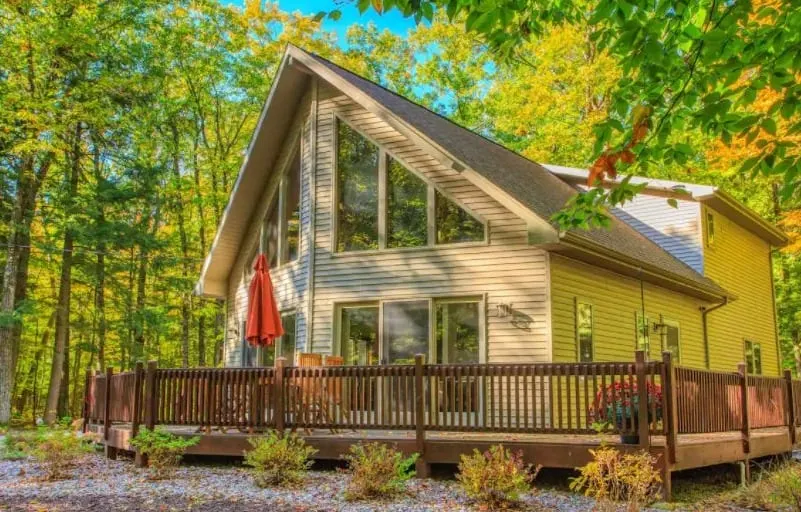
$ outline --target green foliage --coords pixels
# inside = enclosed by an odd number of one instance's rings
[[[163,429],[150,430],[143,427],[131,441],[131,445],[139,452],[147,456],[150,477],[154,480],[168,478],[179,464],[185,451],[199,442],[199,436],[188,438],[177,436]]]
[[[593,460],[579,469],[580,474],[571,481],[570,488],[575,491],[584,491],[584,494],[601,502],[620,502],[625,503],[629,511],[636,511],[656,500],[661,486],[661,478],[658,471],[655,467],[656,459],[646,452],[624,454],[612,447],[605,446],[589,452],[593,455]]]
[[[307,471],[314,462],[310,459],[318,450],[306,445],[302,438],[292,433],[281,436],[276,431],[272,431],[263,436],[249,439],[252,449],[244,453],[244,464],[251,467],[250,471],[257,486],[262,487],[269,487],[273,486],[288,487],[300,484],[304,479]]]
[[[491,510],[513,506],[519,501],[521,494],[528,492],[539,469],[525,464],[522,459],[522,453],[515,454],[500,445],[493,445],[484,454],[475,449],[472,455],[462,455],[457,479],[461,487],[469,497],[481,505]]]
[[[360,443],[351,446],[349,455],[344,456],[348,463],[348,470],[350,477],[344,496],[349,500],[390,499],[404,492],[408,480],[414,476],[415,472],[414,466],[419,454],[414,454],[405,458],[401,452],[383,443],[374,442],[365,444]]]
[[[797,512],[801,511],[801,465],[794,461],[788,461],[767,468],[759,474],[753,483],[740,490],[733,496],[732,501],[739,506],[755,510],[792,510]]]
[[[75,467],[81,457],[92,451],[92,446],[87,440],[80,437],[73,431],[57,429],[52,431],[41,430],[35,435],[28,438],[22,452],[28,452],[36,458],[41,464],[45,474],[45,479],[54,480],[69,478],[71,469]]]

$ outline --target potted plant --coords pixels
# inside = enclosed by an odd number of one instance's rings
[[[639,420],[639,396],[637,383],[623,382],[614,382],[598,390],[589,412],[590,422],[612,425],[621,433],[621,442],[625,444],[639,444],[638,430]],[[648,382],[647,386],[648,408],[648,422],[662,421],[662,393],[661,386]]]

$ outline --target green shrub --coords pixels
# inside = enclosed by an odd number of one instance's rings
[[[244,464],[251,467],[250,471],[257,486],[261,487],[280,486],[287,487],[297,485],[303,481],[307,471],[313,463],[310,459],[317,450],[305,444],[303,439],[294,434],[280,435],[276,432],[272,431],[262,437],[248,439],[253,448],[245,453]]]
[[[656,459],[647,452],[631,453],[624,454],[611,447],[602,447],[596,450],[590,450],[594,460],[579,469],[580,474],[571,481],[570,488],[575,491],[584,491],[585,495],[602,502],[624,502],[628,511],[636,511],[657,499],[661,486],[661,476],[655,467]]]
[[[406,483],[415,473],[414,466],[419,454],[413,454],[405,459],[401,452],[382,443],[372,443],[351,445],[350,454],[344,457],[348,463],[348,471],[350,478],[344,497],[349,500],[359,500],[380,498],[385,499],[395,497],[406,489]]]
[[[179,464],[185,451],[199,442],[199,437],[186,438],[177,436],[163,429],[150,430],[145,427],[138,432],[136,437],[131,440],[131,444],[139,452],[147,457],[150,474],[150,478],[154,480],[168,478]]]
[[[41,431],[28,441],[27,449],[41,463],[47,480],[53,480],[69,478],[71,469],[75,466],[81,456],[91,451],[91,445],[73,432],[61,430]]]
[[[0,460],[18,460],[26,458],[30,452],[31,442],[31,434],[24,434],[21,432],[8,430],[5,434],[0,445]]]
[[[768,466],[760,473],[753,483],[737,491],[731,501],[741,507],[753,510],[788,510],[801,511],[801,465],[791,461]]]
[[[520,499],[521,494],[529,491],[539,469],[525,464],[522,459],[522,453],[513,453],[500,445],[493,445],[484,454],[475,449],[472,455],[462,455],[458,468],[459,472],[456,477],[461,487],[469,497],[483,507],[494,510],[515,505]]]

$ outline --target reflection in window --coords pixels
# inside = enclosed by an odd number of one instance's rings
[[[379,152],[378,148],[344,123],[337,121],[337,223],[337,251],[361,250],[378,248],[378,162]]]
[[[644,316],[639,312],[636,312],[636,319],[637,343],[638,350],[642,350],[646,353],[646,358],[650,358],[650,336],[649,329],[650,323],[648,318]]]
[[[479,302],[473,301],[469,302],[458,302],[436,303],[436,364],[463,364],[479,362]]]
[[[387,247],[415,247],[424,246],[428,243],[427,236],[428,229],[427,220],[427,201],[428,187],[426,183],[392,158],[387,158],[387,229]]]
[[[429,342],[429,303],[426,299],[422,301],[409,301],[387,302],[383,304],[383,339],[387,349],[388,363],[393,364],[409,364],[414,363],[415,354],[428,354]]]
[[[577,342],[579,358],[579,362],[593,362],[593,312],[591,304],[580,302],[576,302],[576,328]]]
[[[761,344],[747,340],[745,342],[745,351],[747,371],[750,374],[762,375],[762,369]]]
[[[341,309],[340,340],[340,352],[346,365],[367,365],[378,364],[379,360],[378,353],[378,332],[379,310],[378,306],[363,306],[361,307],[346,307]]]
[[[300,152],[298,151],[289,170],[286,180],[284,191],[285,195],[284,201],[285,217],[285,239],[284,260],[287,262],[295,261],[298,257],[300,233],[300,175],[301,171],[300,158]]]
[[[713,245],[715,240],[715,217],[711,212],[707,212],[706,216],[707,222],[706,221],[707,227],[707,235],[706,239],[708,245]]]
[[[265,219],[263,227],[263,247],[269,263],[270,268],[275,268],[278,264],[278,253],[279,249],[278,245],[279,229],[279,218],[278,201],[274,200],[272,205]]]
[[[259,348],[261,351],[260,362],[262,366],[274,366],[276,354],[276,351],[280,357],[286,358],[287,364],[294,365],[296,348],[296,314],[295,312],[281,314],[281,321],[285,334],[281,337],[276,339],[274,345]]]
[[[476,219],[466,211],[437,191],[435,195],[436,225],[436,242],[439,244],[478,241],[484,240],[485,236],[485,230],[483,224]]]
[[[665,324],[665,350],[671,352],[673,359],[677,365],[680,363],[680,330],[678,324]]]

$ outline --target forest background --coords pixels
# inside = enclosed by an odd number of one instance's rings
[[[617,58],[597,48],[591,24],[578,20],[550,25],[524,42],[514,58],[500,57],[477,35],[439,13],[405,31],[389,31],[358,21],[343,30],[326,29],[319,17],[283,11],[277,4],[248,0],[241,6],[189,0],[6,0],[0,4],[0,302],[0,424],[13,416],[30,420],[43,416],[48,420],[80,414],[85,369],[129,369],[138,361],[156,359],[160,366],[219,366],[224,332],[224,303],[194,296],[192,291],[286,44],[291,43],[328,58],[426,106],[536,161],[578,167],[589,167],[597,156],[593,126],[606,119],[622,69]],[[779,328],[785,367],[801,370],[801,257],[799,197],[783,189],[782,175],[741,173],[741,162],[760,152],[775,126],[759,136],[722,141],[702,130],[683,130],[673,144],[681,148],[668,163],[639,170],[650,177],[719,185],[791,235],[791,244],[774,257]],[[776,97],[761,91],[751,106],[768,111]]]

